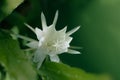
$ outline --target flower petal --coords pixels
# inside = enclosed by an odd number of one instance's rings
[[[72,49],[68,49],[68,53],[73,54],[81,54],[79,51],[73,50]]]
[[[38,40],[41,40],[42,36],[42,32],[41,29],[40,29],[36,27],[35,30],[36,35],[37,35]]]
[[[66,40],[65,41],[69,43],[71,42],[73,38],[71,37],[66,37]]]
[[[66,25],[63,29],[59,30],[59,32],[64,33],[66,32],[67,28],[67,27]]]
[[[38,46],[38,42],[37,41],[33,41],[27,44],[26,45],[31,48],[37,48]]]
[[[54,62],[60,62],[60,59],[59,59],[58,55],[50,55],[50,60]]]
[[[70,46],[71,49],[83,49],[83,47],[74,46]]]
[[[44,15],[45,14],[41,13],[41,18],[42,26],[43,30],[46,30],[47,26],[46,20]]]
[[[26,23],[23,24],[28,27],[31,31],[35,32],[35,31],[31,26]]]
[[[34,54],[33,62],[38,63],[37,67],[38,69],[42,66],[41,65],[43,62],[46,56],[47,55],[43,52],[41,51],[43,50],[37,49],[35,53]]]
[[[67,33],[68,36],[72,34],[77,31],[80,27],[80,26],[77,27],[68,32]]]
[[[56,11],[55,17],[53,21],[53,25],[56,25],[58,17],[58,11]]]
[[[49,27],[50,28],[46,28],[49,29],[50,31],[53,30],[51,31],[56,31],[55,26],[57,22],[58,16],[58,11],[56,11],[55,16],[53,22]]]

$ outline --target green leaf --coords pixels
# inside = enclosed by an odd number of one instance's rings
[[[43,80],[112,80],[106,75],[99,75],[87,73],[86,72],[82,70],[77,68],[73,68],[65,64],[61,63],[46,62],[45,62],[43,66],[42,66],[40,70],[40,74],[42,75]]]
[[[7,76],[8,74],[10,78],[16,80],[35,80],[36,78],[36,73],[32,66],[32,65],[28,59],[26,57],[22,50],[21,51],[18,45],[18,42],[15,40],[11,39],[11,37],[7,34],[1,31],[0,32],[0,63],[4,66],[7,73]]]
[[[0,21],[1,21],[7,16],[16,8],[25,0],[1,0],[0,5]]]

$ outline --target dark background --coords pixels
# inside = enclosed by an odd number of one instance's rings
[[[74,38],[71,44],[72,45],[79,46],[83,48],[79,50],[82,54],[80,55],[76,55],[64,54],[60,56],[63,63],[64,63],[68,64],[74,67],[78,67],[84,69],[85,71],[97,74],[102,73],[107,73],[117,80],[120,80],[120,75],[119,77],[120,71],[120,61],[119,63],[120,57],[120,0],[26,0],[16,9],[0,23],[0,28],[6,29],[10,29],[14,26],[18,27],[20,31],[20,34],[27,35],[31,37],[35,37],[36,36],[32,35],[30,30],[26,28],[23,24],[23,22],[27,22],[29,24],[34,27],[38,27],[38,25],[41,29],[41,24],[40,15],[42,11],[45,15],[49,26],[52,23],[56,10],[59,10],[59,16],[58,21],[56,26],[57,30],[61,29],[65,26],[67,25],[68,27],[68,31],[75,27],[80,25],[82,27],[76,33],[72,35]]]

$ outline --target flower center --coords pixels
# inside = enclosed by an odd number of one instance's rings
[[[44,41],[42,45],[40,46],[43,47],[45,50],[47,55],[48,54],[61,54],[59,53],[64,52],[66,51],[62,49],[66,49],[68,47],[64,45],[66,45],[62,39],[62,41],[60,40],[54,40],[52,41]]]

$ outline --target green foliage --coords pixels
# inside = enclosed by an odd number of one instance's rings
[[[67,65],[60,63],[49,62],[45,62],[43,66],[41,67],[40,72],[42,76],[43,80],[111,80],[108,76],[104,75],[98,75],[87,73],[86,72],[82,70],[77,68],[73,68]]]
[[[18,6],[24,1],[22,0],[1,0],[0,3],[0,22],[2,20],[7,16],[16,8],[18,7],[16,6]]]
[[[96,73],[105,72],[110,74],[114,77],[117,77],[117,80],[120,80],[120,75],[119,77],[120,69],[120,65],[119,60],[120,54],[120,40],[119,36],[120,32],[119,22],[120,20],[120,16],[119,18],[120,11],[119,6],[120,0],[51,0],[27,0],[23,3],[24,0],[0,0],[0,23],[3,19],[3,21],[0,25],[0,28],[4,28],[4,27],[8,29],[14,27],[14,26],[18,28],[22,34],[28,35],[35,38],[28,30],[23,24],[25,21],[29,23],[35,27],[36,26],[40,26],[40,15],[41,11],[44,12],[48,22],[48,26],[50,24],[54,16],[55,11],[58,9],[60,13],[57,25],[57,28],[60,29],[67,24],[69,26],[68,29],[70,29],[77,25],[81,25],[82,26],[80,30],[80,33],[79,31],[74,35],[73,36],[77,35],[76,39],[72,43],[82,47],[83,47],[82,55],[72,56],[64,55],[60,58],[64,58],[62,60],[71,65],[78,66],[79,66],[90,72],[95,72],[95,74],[88,73],[80,69],[70,67],[64,64],[53,63],[49,62],[44,63],[44,64],[40,70],[40,74],[42,75],[43,80],[109,80],[109,77],[105,75],[95,75]],[[33,68],[32,64],[26,58],[23,51],[19,48],[19,45],[17,41],[11,39],[11,37],[7,34],[0,30],[0,66],[2,65],[5,69],[6,74],[5,76],[1,71],[1,67],[0,70],[0,80],[4,78],[6,76],[6,80],[12,80],[13,78],[17,80],[37,80],[36,77],[36,72]],[[16,34],[18,34],[17,28],[13,28],[13,31],[17,31]],[[20,6],[19,9],[16,7]],[[16,38],[15,36],[12,37]],[[22,6],[19,5],[22,4]]]
[[[0,63],[4,66],[6,73],[6,80],[13,80],[11,79],[20,80],[37,80],[36,78],[36,74],[35,70],[34,70],[32,65],[26,57],[22,50],[20,49],[17,41],[12,39],[11,38],[10,36],[2,31],[0,31],[0,45],[1,43],[0,48]],[[82,70],[77,68],[73,68],[67,65],[61,63],[45,62],[41,68],[40,71],[40,75],[42,76],[43,80],[110,80],[108,76],[104,75],[95,75],[88,73],[87,73]]]
[[[20,50],[19,46],[17,41],[11,39],[11,37],[7,34],[1,31],[0,32],[0,63],[4,66],[7,73],[7,76],[8,74],[11,79],[13,79],[11,78],[18,80],[35,80],[36,76],[36,73],[32,66],[32,65],[25,56],[22,50]]]

